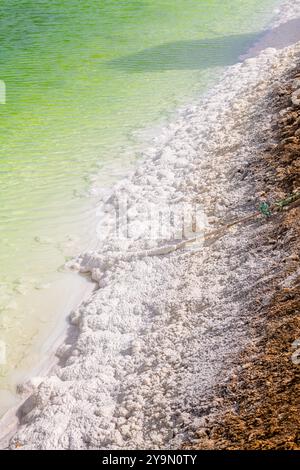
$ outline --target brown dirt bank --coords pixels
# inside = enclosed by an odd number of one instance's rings
[[[241,449],[245,450],[268,449],[300,450],[300,365],[294,361],[296,348],[292,343],[300,337],[300,208],[299,200],[286,212],[280,213],[266,221],[266,230],[262,237],[259,249],[263,250],[266,245],[271,245],[282,250],[284,254],[284,263],[257,287],[257,303],[252,306],[251,317],[252,334],[250,344],[237,359],[234,372],[225,386],[220,386],[216,391],[216,401],[220,406],[213,415],[207,416],[205,424],[198,432],[193,443],[186,444],[185,448],[204,449]],[[258,198],[273,202],[294,194],[300,192],[300,67],[290,75],[283,77],[281,85],[275,84],[261,111],[272,116],[272,131],[258,137],[265,142],[263,150],[248,169],[254,176]]]

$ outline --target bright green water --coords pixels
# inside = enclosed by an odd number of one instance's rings
[[[54,328],[59,312],[70,296],[69,281],[80,288],[82,281],[75,280],[75,276],[58,272],[66,256],[78,252],[90,242],[92,222],[91,202],[84,196],[89,185],[89,175],[99,173],[98,182],[107,185],[116,178],[117,170],[125,168],[136,157],[133,145],[133,131],[167,117],[175,107],[203,90],[216,78],[224,66],[235,62],[271,16],[275,0],[5,0],[0,1],[0,79],[6,82],[8,103],[0,106],[0,270],[0,339],[7,345],[7,362],[0,367],[0,386],[4,403],[14,385],[16,372],[29,366],[40,353],[37,345],[33,361],[29,353],[44,328]]]

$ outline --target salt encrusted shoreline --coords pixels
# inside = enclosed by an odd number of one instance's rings
[[[213,414],[208,411],[202,424],[195,434],[192,444],[185,443],[185,447],[194,449],[259,450],[300,450],[300,275],[300,138],[300,59],[295,70],[283,75],[280,81],[280,87],[276,81],[270,88],[268,98],[262,101],[257,120],[264,124],[266,112],[273,116],[271,129],[267,133],[262,124],[262,133],[256,135],[257,140],[265,143],[247,170],[254,177],[257,188],[261,187],[261,197],[270,203],[281,200],[288,204],[279,212],[275,213],[264,222],[264,230],[257,242],[257,250],[263,250],[271,246],[281,253],[281,261],[256,285],[250,287],[255,290],[256,300],[251,309],[251,321],[249,335],[251,340],[247,346],[235,359],[235,365],[226,382],[216,387],[214,402],[219,403]],[[294,197],[286,199],[290,194]]]
[[[215,384],[227,379],[234,356],[246,345],[250,322],[249,307],[254,300],[252,291],[244,287],[257,283],[280,259],[280,253],[270,248],[261,253],[253,242],[264,228],[255,224],[246,231],[231,233],[196,252],[180,251],[160,256],[128,256],[117,241],[107,238],[100,253],[88,253],[79,257],[76,263],[82,272],[90,272],[101,288],[70,317],[77,339],[62,346],[58,352],[61,362],[49,377],[32,380],[33,393],[19,411],[21,426],[11,443],[11,448],[56,449],[176,448],[200,426],[203,410],[215,408],[210,393]],[[252,211],[257,203],[255,184],[250,175],[239,170],[255,159],[255,152],[261,143],[254,141],[262,122],[256,122],[257,103],[267,95],[270,85],[295,66],[300,50],[300,44],[279,51],[268,49],[255,58],[229,68],[218,85],[196,105],[183,110],[176,121],[166,128],[130,178],[117,184],[113,194],[101,209],[109,215],[111,206],[126,194],[131,210],[131,224],[136,223],[138,210],[151,202],[157,205],[177,201],[202,206],[212,229],[228,218],[242,217]],[[125,248],[132,253],[155,248],[140,239]],[[282,23],[300,11],[300,2],[293,2],[292,9],[285,8],[286,16],[282,15]],[[271,116],[265,116],[266,131],[270,126]]]

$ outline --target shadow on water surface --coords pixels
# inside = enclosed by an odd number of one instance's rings
[[[200,40],[188,41],[180,41],[162,44],[153,48],[145,49],[137,53],[109,61],[106,65],[111,68],[115,68],[129,73],[148,72],[158,72],[172,70],[199,70],[219,66],[225,66],[232,65],[238,61],[242,54],[247,54],[243,57],[253,57],[267,47],[282,48],[295,43],[300,40],[300,19],[295,19],[269,31],[265,31],[249,34],[227,36]]]

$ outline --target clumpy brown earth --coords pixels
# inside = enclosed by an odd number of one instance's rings
[[[265,288],[257,292],[257,301],[251,313],[252,333],[253,339],[237,360],[235,369],[226,385],[218,388],[216,392],[216,401],[220,403],[220,408],[214,416],[206,418],[206,423],[198,432],[192,444],[186,444],[186,448],[202,449],[257,450],[271,449],[284,450],[300,450],[300,340],[298,347],[292,343],[300,337],[300,199],[270,220],[272,231],[266,229],[266,238],[261,240],[261,250],[266,242],[271,244],[285,252],[285,262],[279,267],[276,275],[267,280],[267,297]],[[294,71],[291,77],[285,77],[283,85],[272,90],[269,98],[270,106],[268,110],[274,116],[271,136],[267,136],[266,149],[257,159],[250,169],[259,183],[262,198],[272,202],[285,198],[289,195],[300,193],[300,98],[298,103],[298,94],[295,90],[300,89],[300,73]],[[265,301],[268,296],[272,301]]]

